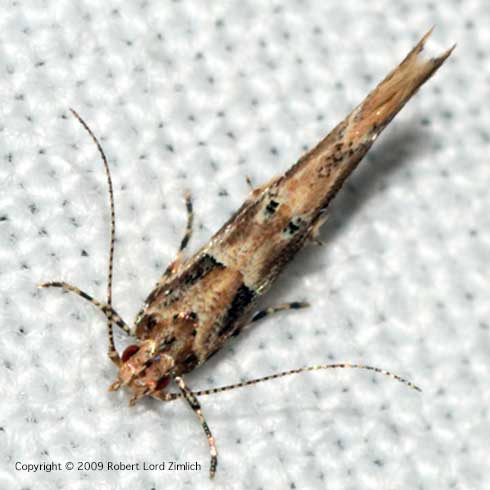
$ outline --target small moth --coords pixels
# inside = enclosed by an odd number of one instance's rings
[[[108,183],[111,211],[111,234],[109,258],[107,300],[100,302],[78,288],[64,282],[46,282],[39,287],[57,287],[76,294],[94,304],[107,318],[109,348],[108,355],[118,369],[118,376],[109,389],[113,391],[125,386],[132,392],[131,405],[144,396],[150,396],[165,401],[184,398],[197,416],[207,437],[211,456],[210,477],[214,476],[217,465],[216,444],[198,402],[198,397],[302,372],[336,368],[363,368],[390,376],[416,389],[420,389],[403,378],[382,369],[360,364],[327,364],[299,368],[232,385],[194,392],[186,385],[183,376],[202,364],[247,325],[284,309],[306,307],[306,303],[292,303],[253,313],[257,298],[268,290],[285,266],[307,242],[314,241],[323,222],[330,202],[382,131],[422,84],[439,68],[452,52],[454,46],[438,57],[423,60],[420,55],[432,28],[409,53],[403,61],[341,122],[315,147],[303,156],[284,174],[253,190],[240,208],[194,256],[184,260],[183,253],[191,237],[193,214],[191,198],[186,194],[187,227],[175,260],[171,263],[147,298],[131,329],[112,306],[112,277],[115,231],[115,217],[111,177],[106,157],[100,144],[93,132],[76,112],[72,112],[89,134],[97,146],[105,168]],[[114,323],[135,340],[120,356],[115,347],[112,329]],[[173,380],[180,392],[167,392],[167,386]]]

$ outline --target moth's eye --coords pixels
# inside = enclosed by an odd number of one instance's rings
[[[139,346],[134,344],[125,348],[121,357],[122,362],[125,362],[135,354],[139,351]]]
[[[168,376],[164,376],[166,377],[162,377],[158,382],[155,388],[155,391],[159,391],[164,389],[169,383],[170,381],[170,377]]]

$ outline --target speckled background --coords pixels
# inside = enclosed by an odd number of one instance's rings
[[[4,489],[181,489],[483,489],[488,481],[489,402],[490,242],[489,79],[490,9],[486,1],[408,2],[238,1],[204,2],[178,1],[108,2],[0,1],[0,486]],[[113,304],[130,323],[155,281],[173,257],[186,223],[182,194],[188,188],[195,198],[196,226],[190,249],[197,250],[243,200],[248,192],[246,177],[258,184],[283,171],[342,118],[402,57],[432,24],[438,25],[427,48],[432,55],[458,42],[454,55],[388,128],[334,204],[321,236],[327,245],[305,249],[264,302],[266,306],[289,300],[310,300],[311,309],[273,318],[249,331],[186,379],[195,390],[314,363],[341,361],[363,362],[393,370],[423,386],[424,393],[417,393],[389,379],[357,370],[308,374],[201,400],[221,457],[215,483],[208,480],[208,449],[199,425],[185,403],[162,404],[149,400],[127,408],[128,393],[107,393],[116,371],[106,356],[105,322],[99,312],[75,296],[35,289],[36,282],[62,278],[104,299],[109,216],[104,172],[92,142],[67,110],[76,107],[101,139],[112,166],[118,222]],[[62,471],[30,473],[15,470],[15,463],[68,462],[162,462],[200,462],[202,471]]]

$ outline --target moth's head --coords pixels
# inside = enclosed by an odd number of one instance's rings
[[[130,406],[137,402],[136,401],[144,396],[150,396],[157,393],[161,393],[168,384],[171,378],[170,373],[175,363],[173,358],[167,354],[158,352],[157,343],[152,339],[148,339],[128,346],[123,352],[121,356],[118,376],[115,382],[110,386],[109,390],[114,391],[118,389],[122,386],[127,386],[133,391],[133,396],[130,401]]]

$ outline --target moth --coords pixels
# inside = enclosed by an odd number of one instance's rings
[[[420,55],[432,28],[408,54],[404,60],[341,122],[322,140],[282,175],[253,190],[240,208],[196,254],[185,260],[183,253],[191,236],[193,217],[191,196],[186,195],[187,227],[176,258],[167,268],[147,298],[132,327],[125,322],[112,306],[112,278],[115,232],[115,217],[112,182],[106,156],[94,133],[76,112],[71,111],[95,142],[104,165],[108,183],[111,212],[111,234],[109,256],[107,297],[105,302],[98,301],[88,294],[65,282],[49,282],[39,285],[44,288],[55,287],[74,293],[95,305],[107,318],[109,348],[108,355],[118,369],[117,378],[109,389],[113,391],[123,386],[132,392],[131,404],[148,395],[167,402],[182,397],[196,414],[207,437],[210,453],[210,478],[215,475],[217,464],[216,444],[200,407],[198,397],[301,372],[335,368],[363,368],[390,376],[414,388],[420,389],[403,378],[382,369],[360,364],[325,364],[290,370],[232,385],[193,392],[185,382],[183,376],[201,365],[248,325],[276,312],[291,308],[302,308],[308,304],[296,302],[257,312],[254,309],[257,299],[269,289],[286,265],[307,242],[315,241],[331,201],[382,131],[423,83],[432,76],[453,51],[455,45],[436,58],[424,59]],[[119,327],[136,340],[120,354],[116,349],[113,336],[113,324]],[[179,392],[167,392],[167,386],[173,380]]]

